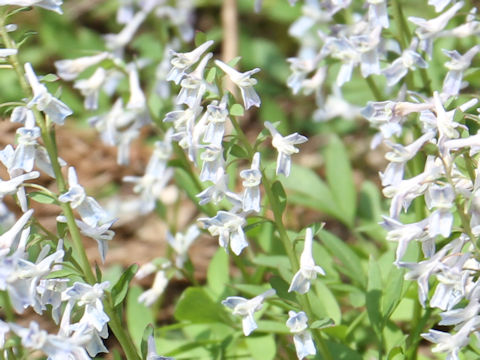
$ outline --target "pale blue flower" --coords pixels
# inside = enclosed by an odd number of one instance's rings
[[[449,334],[449,333],[431,329],[428,333],[420,334],[424,339],[437,344],[432,350],[432,352],[448,353],[447,354],[446,360],[459,360],[458,354],[461,348],[467,346],[470,341],[470,334],[476,330],[480,322],[480,317],[475,316],[462,326],[456,334]]]
[[[76,172],[74,167],[70,167],[68,170],[68,180],[69,188],[67,192],[59,196],[59,201],[63,202],[67,202],[71,204],[72,208],[77,210],[84,222],[91,227],[95,227],[102,224],[111,223],[113,219],[97,202],[94,198],[87,196],[83,187],[79,184]]]
[[[63,14],[61,7],[63,0],[0,0],[0,6],[11,5],[19,6],[23,7],[32,6],[36,6],[59,13],[59,14]]]
[[[195,225],[191,225],[187,230],[185,234],[177,232],[174,237],[170,232],[167,232],[167,241],[170,246],[175,251],[176,255],[175,263],[177,268],[181,269],[186,261],[188,254],[187,252],[191,245],[200,234],[199,228]]]
[[[428,20],[421,18],[412,16],[407,19],[417,26],[415,32],[420,40],[421,40],[420,45],[421,49],[427,52],[427,54],[431,57],[433,49],[433,41],[436,37],[440,36],[441,32],[455,15],[465,4],[463,1],[457,1],[454,5],[437,17],[432,19]]]
[[[103,52],[96,55],[91,56],[87,56],[74,59],[68,59],[55,61],[54,65],[56,66],[58,76],[63,79],[69,81],[74,80],[77,76],[88,68],[92,66],[97,64],[106,59],[110,56],[108,52]]]
[[[276,148],[278,152],[277,161],[276,174],[282,174],[288,177],[290,173],[291,163],[291,155],[300,152],[294,145],[304,143],[309,140],[304,136],[294,133],[286,136],[282,136],[274,126],[269,122],[265,122],[265,126],[270,132],[273,138],[272,141],[272,145]]]
[[[261,101],[258,95],[255,91],[253,87],[258,81],[250,77],[261,70],[258,68],[242,73],[239,72],[232,67],[219,60],[215,60],[215,64],[221,68],[228,76],[233,83],[238,86],[241,92],[242,97],[245,109],[249,109],[251,106],[260,107]]]
[[[240,172],[240,177],[243,179],[242,184],[245,188],[243,196],[243,200],[242,205],[243,211],[247,212],[252,211],[256,212],[260,212],[260,203],[261,199],[260,194],[260,187],[262,176],[260,169],[260,153],[258,152],[254,154],[252,161],[251,168]]]
[[[321,267],[316,265],[314,261],[312,252],[313,242],[313,233],[311,228],[307,228],[305,236],[304,249],[301,255],[300,262],[300,268],[294,276],[289,287],[288,292],[296,291],[301,294],[305,294],[309,291],[312,280],[316,280],[317,274],[325,275],[324,271]]]
[[[33,92],[33,99],[28,104],[29,107],[35,106],[40,111],[44,112],[50,119],[50,120],[59,125],[63,125],[66,117],[73,113],[69,107],[49,93],[45,85],[41,84],[38,79],[30,63],[25,63],[25,71],[27,80],[31,87]]]
[[[110,319],[106,313],[104,312],[102,300],[105,291],[111,284],[107,281],[101,283],[97,283],[93,285],[77,282],[75,282],[73,286],[67,289],[64,294],[66,299],[80,307],[85,307],[85,311],[81,322],[88,324],[99,332],[101,332]]]
[[[146,18],[148,13],[144,11],[138,11],[133,17],[126,25],[118,34],[110,34],[104,35],[104,37],[107,49],[112,50],[116,55],[120,56],[123,52],[124,47],[130,42],[135,34]]]
[[[286,323],[287,326],[294,335],[294,343],[298,359],[301,360],[309,355],[315,355],[316,353],[315,345],[312,338],[311,333],[307,330],[308,326],[308,318],[305,312],[301,311],[297,313],[294,311],[289,311],[289,318]]]
[[[226,174],[222,168],[219,168],[216,174],[216,178],[213,185],[209,186],[200,193],[195,196],[199,199],[199,205],[204,205],[210,202],[217,205],[225,198],[237,208],[241,206],[242,200],[239,196],[228,189],[228,174]]]
[[[200,175],[199,177],[201,181],[210,181],[214,182],[216,178],[216,175],[219,170],[224,169],[225,161],[223,157],[223,153],[222,148],[218,146],[209,145],[205,146],[205,150],[201,153],[200,158],[203,161]]]
[[[463,73],[470,67],[471,62],[475,56],[480,50],[480,46],[477,45],[468,50],[463,56],[455,50],[451,51],[443,50],[444,54],[448,56],[451,60],[445,63],[445,67],[449,70],[444,80],[442,91],[443,94],[451,96],[454,96],[458,94],[462,86]]]
[[[245,218],[232,212],[222,211],[218,211],[217,215],[212,218],[199,218],[198,222],[202,224],[204,228],[208,229],[211,235],[219,237],[219,245],[225,248],[226,251],[228,251],[229,246],[235,254],[239,255],[246,246],[249,246],[242,228],[246,223]]]
[[[228,96],[226,94],[219,103],[215,100],[210,103],[207,107],[207,109],[203,117],[205,117],[206,127],[203,139],[204,143],[219,147],[221,147],[222,141],[225,131],[225,125],[229,118],[229,113],[227,107]]]
[[[156,349],[155,339],[153,335],[150,335],[148,339],[147,346],[147,353],[146,360],[174,360],[173,358],[169,357],[167,357],[159,356]]]
[[[84,102],[84,106],[86,110],[96,110],[98,107],[98,101],[99,93],[101,88],[104,84],[107,78],[107,72],[102,67],[98,67],[90,78],[77,80],[74,84],[73,88],[79,89],[81,94],[85,97]]]
[[[174,81],[177,85],[186,73],[187,70],[199,60],[202,55],[209,47],[213,45],[214,41],[210,40],[202,44],[192,51],[187,53],[178,53],[172,50],[171,63],[172,67],[167,76],[167,81]]]
[[[418,39],[414,38],[412,42],[408,48],[404,50],[400,56],[396,59],[388,66],[382,70],[382,74],[386,77],[388,86],[393,86],[401,80],[405,76],[406,76],[409,70],[414,70],[418,67],[419,68],[427,68],[428,66],[427,62],[416,52],[416,48],[418,44]]]
[[[223,305],[231,309],[234,315],[242,317],[242,325],[243,331],[245,336],[247,336],[258,327],[255,321],[254,317],[254,313],[258,311],[263,307],[263,303],[266,298],[272,296],[276,293],[274,289],[270,289],[265,292],[251,299],[247,299],[242,297],[235,296],[229,297],[222,301]]]
[[[23,214],[10,229],[4,232],[0,237],[0,249],[11,249],[12,245],[19,237],[20,233],[24,228],[27,223],[31,217],[34,211],[32,208]]]
[[[181,87],[180,91],[176,99],[176,104],[186,104],[188,107],[193,108],[200,105],[202,98],[205,93],[207,89],[208,85],[204,78],[204,72],[208,62],[212,58],[213,54],[208,52],[203,58],[198,65],[196,69],[184,77],[180,83]]]
[[[0,58],[4,58],[9,56],[17,54],[17,49],[11,49],[5,48],[7,49],[0,49]]]

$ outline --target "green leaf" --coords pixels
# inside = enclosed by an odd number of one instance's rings
[[[381,310],[382,288],[381,270],[373,256],[371,256],[369,261],[368,274],[368,280],[366,297],[366,301],[367,313],[371,324],[373,328],[379,339],[380,339],[383,326],[383,319]]]
[[[330,317],[337,325],[341,323],[341,317],[342,315],[340,307],[334,295],[326,285],[321,281],[316,280],[315,285],[315,294],[323,305],[324,310],[326,316]]]
[[[261,254],[257,256],[252,260],[254,264],[271,268],[279,269],[277,268],[285,267],[290,268],[290,263],[287,256],[279,255],[267,255]]]
[[[138,298],[143,291],[140,287],[136,286],[132,286],[127,294],[126,319],[127,326],[130,334],[135,344],[140,348],[140,346],[144,332],[144,329],[150,324],[154,324],[155,322],[151,309],[138,302]]]
[[[244,109],[242,105],[238,104],[234,104],[230,107],[229,113],[233,116],[244,116]]]
[[[231,67],[235,67],[237,64],[241,59],[241,58],[242,57],[238,56],[236,57],[231,60],[227,62],[227,66],[228,65]]]
[[[293,292],[288,292],[289,286],[289,284],[281,278],[277,276],[274,276],[269,279],[269,282],[272,287],[272,288],[276,290],[276,293],[281,299],[296,302],[296,296]]]
[[[231,146],[229,146],[229,153],[237,158],[246,159],[250,158],[249,157],[248,152],[242,147],[236,144],[231,144]]]
[[[328,348],[330,352],[330,354],[335,354],[335,360],[363,360],[362,356],[358,353],[347,346],[340,343],[327,340],[326,342]],[[331,328],[334,329],[336,328]]]
[[[27,7],[22,7],[11,10],[13,11],[8,12],[6,16],[5,15],[5,20],[10,17],[18,13],[23,12],[27,12],[32,10],[34,8],[31,6],[25,6]]]
[[[309,328],[314,329],[323,329],[329,327],[335,326],[335,322],[330,318],[325,318],[323,319],[317,320],[312,323],[309,327]]]
[[[257,321],[258,329],[254,331],[256,332],[271,333],[286,334],[290,334],[290,330],[286,327],[285,322],[280,322],[269,320],[259,320]]]
[[[264,336],[249,336],[244,339],[250,352],[252,359],[257,360],[272,360],[275,358],[277,346],[273,335],[268,335]]]
[[[319,233],[319,237],[324,245],[330,253],[341,261],[342,266],[338,267],[338,271],[346,275],[355,282],[362,288],[365,288],[366,282],[366,278],[361,263],[361,261],[357,254],[347,245],[340,239],[326,230],[321,230]]]
[[[381,196],[380,192],[378,188],[373,182],[369,181],[364,181],[360,192],[359,197],[358,212],[361,217],[372,222],[377,223],[381,221],[382,210],[381,207]]]
[[[273,194],[276,198],[280,207],[280,213],[283,213],[285,209],[287,197],[282,185],[280,181],[275,181],[272,186],[272,192]]]
[[[281,179],[282,183],[287,190],[293,191],[293,193],[289,192],[289,202],[309,207],[309,208],[323,212],[347,224],[348,219],[338,206],[329,188],[319,176],[312,170],[292,163],[292,169],[289,177],[282,177]]]
[[[197,31],[195,35],[195,39],[194,40],[195,46],[197,47],[201,45],[207,41],[207,37],[205,33],[200,31]]]
[[[148,350],[148,340],[154,333],[154,329],[151,323],[145,328],[143,334],[140,347],[142,358],[142,359],[146,359],[147,358]]]
[[[81,276],[82,274],[78,271],[77,271],[73,268],[63,268],[63,269],[51,272],[46,276],[47,279],[60,278],[69,278],[73,275],[77,276]]]
[[[403,296],[404,269],[399,269],[395,266],[393,264],[388,275],[388,286],[384,288],[383,305],[383,320],[385,324],[399,304]]]
[[[122,303],[128,291],[130,281],[131,281],[138,269],[138,264],[133,264],[123,273],[117,282],[113,287],[111,292],[114,304],[114,308],[115,307]]]
[[[201,323],[224,322],[226,315],[225,311],[222,305],[215,303],[209,295],[205,291],[205,290],[199,287],[190,287],[184,291],[179,300],[175,309],[174,315],[177,320],[184,321],[189,321],[193,323]]]
[[[229,282],[229,260],[228,256],[223,248],[219,248],[213,257],[208,267],[207,276],[207,283],[209,287],[216,295],[220,297],[223,293],[226,287]]]
[[[207,73],[206,80],[208,83],[213,83],[215,80],[217,73],[217,69],[216,67],[212,67]]]
[[[387,358],[387,360],[397,360],[404,359],[404,354],[403,349],[399,346],[392,348],[389,352]],[[398,358],[397,356],[398,354]]]
[[[57,75],[53,74],[50,73],[50,74],[45,75],[40,78],[40,81],[43,82],[54,82],[58,80],[60,78]]]
[[[333,196],[339,208],[344,214],[349,226],[353,226],[356,210],[356,192],[353,180],[353,175],[348,154],[343,144],[338,137],[332,136],[324,152],[326,167],[326,176],[327,182],[331,190]]]
[[[48,194],[41,192],[32,192],[28,194],[29,198],[39,203],[48,204],[52,204],[57,203],[57,199],[53,197]]]

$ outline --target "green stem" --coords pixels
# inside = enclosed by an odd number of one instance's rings
[[[412,35],[410,34],[407,22],[404,15],[400,0],[393,1],[394,9],[394,19],[396,20],[398,29],[400,32],[400,38],[402,49],[406,49],[409,45],[412,39]]]
[[[290,262],[291,267],[293,271],[297,271],[299,268],[299,263],[288,235],[283,223],[281,206],[277,198],[273,194],[270,182],[264,171],[262,171],[262,181],[264,186],[265,192],[271,206],[274,216],[274,223]],[[318,346],[320,352],[325,360],[333,360],[333,359],[323,338],[321,335],[320,330],[314,330],[313,335]],[[313,319],[314,315],[308,296],[300,296],[299,294],[298,298],[303,310],[305,311],[309,319]]]
[[[133,341],[122,322],[121,317],[118,313],[113,306],[113,300],[110,293],[106,293],[104,303],[104,309],[107,314],[110,318],[109,325],[118,341],[121,345],[126,356],[128,360],[139,360],[141,359],[137,352],[136,347]]]
[[[471,242],[474,247],[478,256],[480,254],[480,250],[479,248],[480,244],[477,244],[476,237],[474,234],[470,225],[470,220],[471,220],[465,211],[465,206],[456,190],[456,186],[452,178],[451,173],[451,168],[442,157],[443,166],[444,164],[445,174],[448,182],[452,188],[454,193],[455,199],[455,203],[462,225],[464,231],[468,236]]]
[[[367,77],[366,76],[365,80],[371,91],[376,101],[382,101],[383,99],[382,93],[380,91],[371,76]]]
[[[5,291],[1,291],[4,309],[5,314],[7,321],[12,322],[16,321],[15,320],[15,313],[11,304],[11,302],[8,293]]]

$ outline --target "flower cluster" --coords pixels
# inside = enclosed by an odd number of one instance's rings
[[[479,335],[477,331],[479,322],[477,280],[478,259],[479,209],[477,205],[478,172],[475,156],[478,152],[478,135],[466,123],[465,118],[478,120],[478,116],[470,113],[477,103],[477,99],[465,100],[461,91],[470,85],[465,81],[465,73],[475,59],[480,49],[477,44],[461,51],[454,49],[441,49],[445,57],[443,78],[438,89],[431,89],[437,83],[429,82],[429,71],[433,54],[440,54],[435,45],[443,38],[458,39],[476,36],[479,30],[475,7],[468,9],[464,1],[429,1],[438,15],[430,19],[413,16],[405,18],[399,1],[387,8],[387,1],[367,1],[362,12],[357,12],[350,1],[329,1],[313,0],[302,5],[302,15],[290,28],[290,34],[300,42],[300,51],[296,57],[289,59],[292,71],[287,83],[294,93],[314,94],[318,108],[313,118],[324,121],[339,116],[348,119],[358,116],[358,108],[343,98],[339,89],[352,79],[354,68],[358,68],[377,99],[366,104],[360,113],[377,132],[370,145],[375,148],[382,144],[389,149],[385,156],[389,164],[380,175],[384,196],[391,199],[389,216],[385,216],[382,224],[388,232],[387,240],[398,242],[394,264],[407,270],[405,279],[418,281],[419,300],[422,305],[442,309],[440,325],[452,326],[452,334],[435,330],[422,334],[424,338],[437,344],[432,351],[448,353],[448,359],[458,359],[459,350],[467,345],[471,334]],[[326,78],[332,62],[340,65],[335,84],[328,92]],[[423,251],[423,261],[407,261],[416,241]],[[345,24],[335,22],[342,11],[355,20]],[[330,113],[324,108],[333,103],[345,110]],[[422,86],[415,86],[417,72],[423,80]],[[386,99],[377,86],[385,86]],[[403,212],[416,215],[415,222],[413,217],[403,217]],[[307,288],[306,276],[298,276]],[[397,23],[393,31],[390,23],[392,19]],[[399,36],[387,36],[395,30]],[[412,26],[415,32],[411,35],[408,26]],[[429,295],[432,284],[436,289]],[[325,92],[334,94],[325,98]],[[455,23],[454,18],[463,19]]]

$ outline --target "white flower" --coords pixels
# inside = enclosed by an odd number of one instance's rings
[[[70,81],[75,79],[78,75],[91,66],[95,65],[109,57],[109,53],[103,52],[97,55],[81,57],[76,59],[68,59],[56,61],[54,64],[57,69],[57,73],[59,77],[65,80]]]
[[[153,335],[150,335],[148,339],[147,346],[147,353],[146,360],[174,360],[173,358],[169,357],[165,357],[158,355],[156,348],[155,339]]]
[[[195,239],[200,235],[200,231],[196,225],[191,225],[187,230],[185,234],[177,232],[174,237],[170,232],[167,232],[167,240],[168,244],[172,247],[176,254],[176,264],[177,268],[182,268],[185,261],[187,257],[187,252],[189,248]]]
[[[9,56],[17,54],[17,50],[15,49],[10,49],[6,48],[4,49],[0,49],[0,58],[4,58]]]
[[[311,281],[317,278],[317,274],[325,275],[324,270],[319,266],[315,265],[312,252],[313,240],[313,233],[311,228],[307,228],[305,237],[304,248],[300,260],[300,268],[293,278],[290,286],[288,292],[296,291],[300,293],[300,294],[304,294],[308,292],[310,288]]]
[[[187,53],[178,53],[172,50],[171,52],[172,54],[171,63],[172,67],[167,76],[167,81],[174,81],[177,85],[185,74],[188,69],[199,60],[202,55],[214,42],[213,40],[209,40],[202,44],[192,51]]]
[[[418,44],[418,39],[414,38],[411,43],[409,47],[402,52],[401,56],[396,59],[388,66],[382,70],[382,74],[386,77],[388,86],[392,86],[399,82],[408,72],[410,70],[414,70],[418,67],[419,68],[427,68],[428,64],[415,50]]]
[[[101,332],[110,319],[106,313],[104,312],[102,300],[104,294],[104,290],[110,286],[109,282],[106,281],[101,283],[97,283],[92,286],[84,283],[75,282],[73,286],[67,289],[64,294],[65,294],[66,299],[80,307],[85,307],[85,311],[81,321],[88,324],[99,332]]]
[[[209,60],[211,59],[213,55],[212,53],[207,53],[203,58],[198,65],[196,69],[187,75],[180,83],[181,89],[176,99],[176,104],[186,104],[188,107],[193,108],[201,103],[201,100],[207,88],[208,83],[204,79],[204,72]]]
[[[141,110],[145,109],[146,105],[146,99],[142,89],[141,89],[139,77],[138,73],[137,68],[134,64],[130,64],[127,68],[128,69],[130,97],[126,107],[128,109],[136,109]]]
[[[22,215],[20,219],[7,231],[0,235],[0,249],[10,249],[12,245],[18,237],[21,232],[32,215],[34,211],[32,208]]]
[[[258,327],[255,321],[254,317],[254,313],[258,311],[262,308],[265,298],[272,296],[276,293],[274,289],[270,289],[265,292],[251,299],[247,299],[242,297],[235,296],[229,297],[222,301],[223,305],[233,310],[232,314],[242,317],[242,326],[245,336],[247,336]]]
[[[43,111],[53,122],[63,126],[65,118],[73,113],[69,107],[59,100],[51,95],[43,84],[40,83],[30,63],[25,63],[25,71],[27,80],[31,87],[33,92],[33,99],[28,103],[28,107],[36,106],[39,111]]]
[[[45,331],[40,329],[38,324],[34,321],[30,323],[29,328],[24,328],[16,324],[10,323],[9,326],[22,340],[22,345],[31,350],[41,350],[47,355],[49,359],[55,360],[66,359],[72,359],[85,360],[90,359],[84,347],[86,343],[90,341],[90,337],[76,334],[69,337],[62,334],[56,335],[49,334]]]
[[[421,49],[425,51],[430,55],[432,55],[433,39],[439,35],[441,31],[445,28],[449,21],[454,17],[458,10],[464,6],[464,2],[462,1],[457,2],[450,8],[434,19],[426,20],[422,18],[410,16],[408,20],[418,26],[415,32],[421,41]]]
[[[251,168],[240,172],[240,176],[243,180],[242,184],[245,188],[243,196],[243,206],[242,204],[243,211],[247,212],[251,211],[260,212],[260,187],[262,176],[260,169],[260,153],[258,152],[254,154],[252,161]]]
[[[77,80],[74,84],[74,88],[79,89],[82,95],[85,96],[84,105],[85,109],[90,110],[94,110],[98,108],[98,100],[99,92],[101,88],[104,84],[107,78],[107,72],[102,67],[98,67],[90,78]]]
[[[415,223],[404,224],[392,218],[383,215],[383,221],[381,224],[388,232],[386,238],[389,241],[393,241],[398,242],[396,253],[395,263],[398,263],[404,255],[407,249],[409,243],[413,240],[422,241],[422,243],[429,239],[427,228],[428,222],[426,219]],[[429,253],[424,255],[429,258],[434,254]]]
[[[129,23],[117,34],[108,34],[104,36],[106,43],[106,47],[116,53],[122,53],[123,49],[132,39],[137,30],[147,17],[147,13],[143,11],[138,11],[133,17]]]
[[[374,26],[380,26],[384,28],[389,28],[389,21],[387,7],[387,0],[367,0],[368,5],[368,15],[369,23]]]
[[[138,298],[138,302],[143,304],[148,307],[154,304],[157,299],[162,295],[166,288],[169,280],[164,269],[161,269],[156,273],[152,288],[142,293]]]
[[[304,143],[309,140],[304,136],[294,133],[286,136],[282,136],[273,125],[269,122],[265,122],[264,126],[265,125],[270,132],[273,138],[272,141],[272,145],[277,149],[278,153],[277,161],[276,174],[283,174],[288,177],[290,173],[291,163],[291,155],[299,152],[299,150],[293,145],[300,144]]]
[[[221,147],[223,137],[225,130],[225,124],[229,119],[227,105],[228,96],[226,94],[221,100],[220,104],[215,100],[210,103],[207,107],[207,109],[204,115],[205,119],[206,127],[203,139],[204,143],[219,147]]]
[[[442,93],[446,95],[453,96],[458,94],[462,85],[463,74],[465,70],[469,68],[472,60],[476,54],[480,51],[480,46],[477,45],[468,50],[464,55],[460,55],[456,50],[451,51],[443,50],[444,54],[451,58],[451,60],[445,63],[445,67],[450,70],[449,71],[446,76],[443,84]]]
[[[97,202],[94,198],[87,196],[83,187],[79,184],[76,172],[74,167],[70,167],[68,170],[68,178],[69,188],[67,192],[59,196],[59,201],[64,202],[69,202],[72,208],[78,211],[83,221],[90,227],[94,227],[108,223],[111,223],[113,219]]]
[[[198,222],[202,224],[205,229],[206,227],[212,236],[219,236],[219,243],[227,252],[229,246],[236,255],[239,255],[246,246],[248,246],[242,227],[246,224],[245,218],[231,212],[223,211],[218,211],[217,215],[212,218],[199,218]]]
[[[81,221],[77,220],[76,219],[76,223],[79,228],[81,233],[85,236],[89,237],[93,239],[97,242],[98,248],[102,261],[105,262],[106,253],[108,249],[108,241],[112,240],[115,234],[114,230],[109,230],[115,220],[99,225],[95,226],[91,226]]]
[[[480,321],[479,317],[475,316],[464,325],[461,328],[458,332],[453,335],[445,332],[435,330],[431,330],[427,333],[420,334],[422,337],[437,344],[432,350],[432,352],[436,352],[447,353],[447,360],[459,360],[458,354],[461,348],[467,345],[470,341],[469,337],[478,325]]]
[[[242,73],[239,72],[233,68],[219,60],[215,60],[215,64],[221,68],[229,77],[232,82],[240,88],[241,93],[244,104],[245,109],[248,109],[252,106],[260,107],[261,101],[258,95],[252,87],[258,82],[254,79],[249,78],[254,74],[261,70],[258,68]]]
[[[63,4],[63,0],[0,0],[0,6],[9,5],[13,5],[25,7],[30,6],[36,6],[62,14],[62,10],[60,6]]]
[[[214,182],[216,179],[216,175],[219,170],[224,168],[225,161],[223,157],[223,152],[221,146],[208,145],[202,153],[201,152],[200,158],[203,162],[201,172],[199,177],[201,181],[210,181]]]
[[[289,311],[289,318],[286,323],[287,326],[294,335],[294,342],[297,354],[298,359],[300,360],[309,355],[315,355],[316,353],[315,345],[312,338],[311,333],[307,330],[308,326],[308,318],[306,314],[302,311],[297,313],[294,311]]]
[[[195,196],[199,199],[199,205],[204,205],[210,202],[216,205],[218,204],[225,198],[232,203],[235,207],[239,207],[242,202],[241,198],[236,194],[232,192],[228,189],[228,174],[224,173],[223,168],[219,168],[216,174],[216,178],[213,185],[208,187]]]

